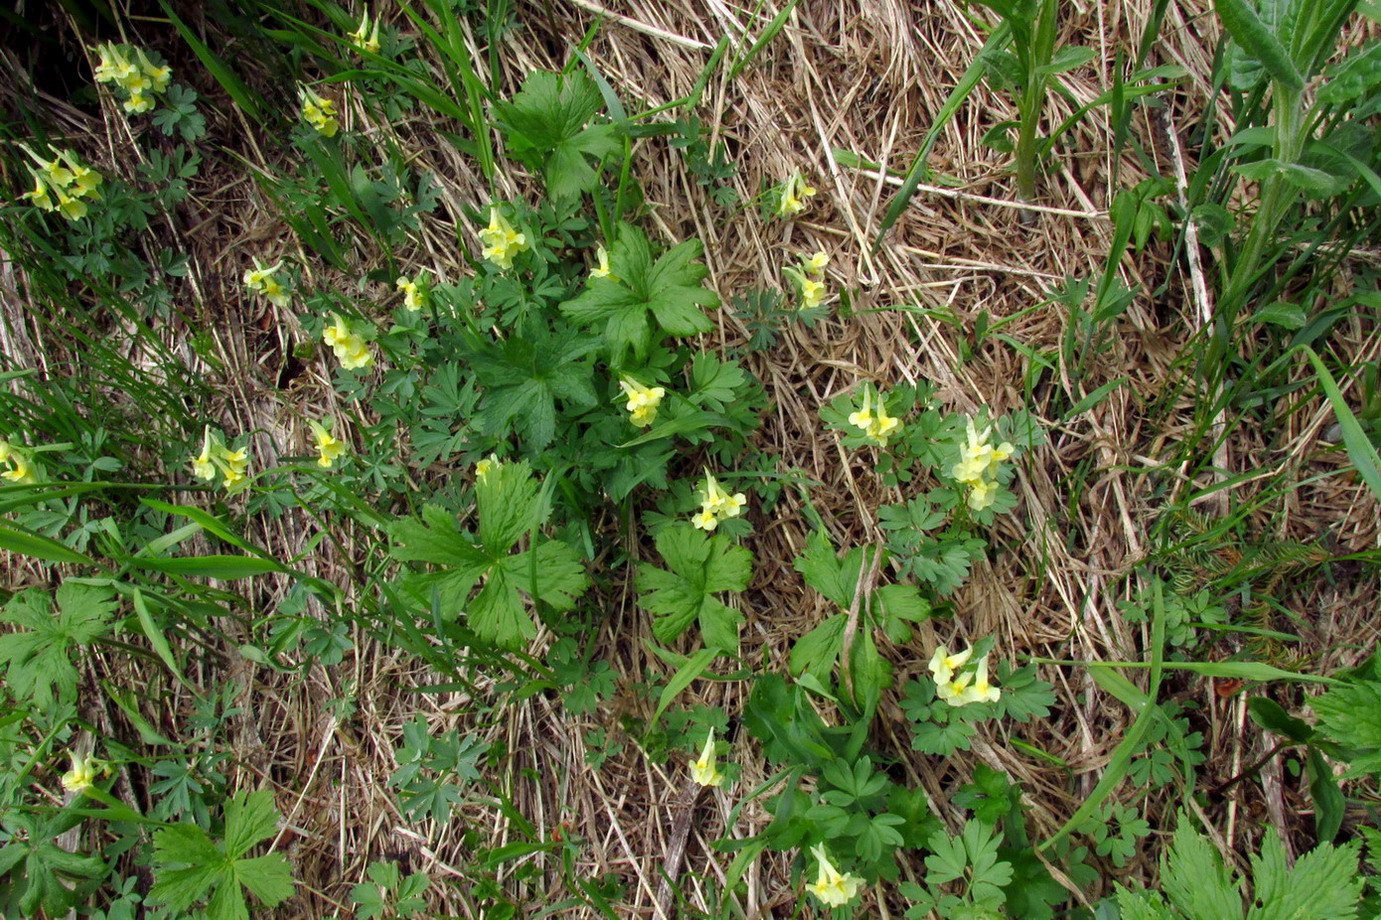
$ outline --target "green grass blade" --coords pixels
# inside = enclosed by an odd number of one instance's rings
[[[749,50],[733,64],[728,75],[730,81],[734,80],[744,68],[748,66],[760,52],[784,28],[786,20],[800,0],[791,0],[788,4],[774,17],[762,31]]]
[[[1314,365],[1326,397],[1331,404],[1342,430],[1345,447],[1359,474],[1369,486],[1376,497],[1381,500],[1381,458],[1357,419],[1350,409],[1340,388],[1318,354],[1306,345],[1303,350]]]
[[[244,113],[257,122],[263,122],[265,117],[251,90],[227,63],[218,56],[198,37],[194,31],[175,14],[168,0],[159,0],[160,5],[176,29],[201,62]]]
[[[1304,87],[1304,80],[1286,50],[1272,30],[1257,16],[1255,11],[1243,0],[1215,0],[1214,6],[1227,32],[1246,52],[1260,61],[1263,67],[1277,83],[1295,92],[1301,92]]]
[[[908,205],[917,188],[926,177],[928,156],[942,131],[954,117],[969,95],[976,89],[985,72],[985,66],[982,62],[984,53],[1002,48],[1012,39],[1011,26],[1005,20],[992,32],[973,62],[968,67],[936,115],[935,119],[907,173],[901,186],[880,223],[878,235],[873,247],[874,253],[879,249],[887,233]]]

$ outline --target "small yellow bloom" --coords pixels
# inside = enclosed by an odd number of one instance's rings
[[[9,460],[11,464],[11,469],[4,471],[0,476],[14,484],[28,484],[36,481],[33,466],[27,457],[19,451],[12,451]]]
[[[806,273],[813,274],[821,274],[830,261],[830,256],[823,251],[817,251],[814,255],[803,261],[802,267]]]
[[[36,207],[46,211],[58,211],[70,220],[82,219],[89,212],[85,198],[99,198],[98,188],[103,179],[100,173],[82,164],[71,151],[63,151],[51,160],[45,160],[26,145],[20,144],[21,148],[30,156],[37,168],[30,166],[29,170],[34,183],[33,189],[18,196],[33,202]]]
[[[967,504],[972,511],[980,511],[990,506],[995,499],[998,488],[997,482],[979,478],[965,483],[969,488],[969,493],[967,499]]]
[[[957,705],[963,705],[975,702],[998,702],[1000,698],[1000,690],[990,684],[989,677],[988,658],[986,654],[979,662],[975,671],[972,685],[963,691],[960,701]],[[950,705],[956,705],[953,700]]]
[[[22,199],[30,199],[35,206],[45,211],[53,211],[56,206],[50,194],[48,186],[40,174],[32,173],[35,184],[34,189],[18,196]]]
[[[334,102],[324,98],[305,85],[299,85],[302,118],[324,137],[334,137],[340,127],[336,117]]]
[[[781,188],[781,195],[778,205],[777,215],[782,218],[791,218],[805,209],[805,199],[815,195],[817,190],[808,185],[802,176],[801,171],[796,169]]]
[[[724,490],[707,470],[706,479],[701,488],[702,506],[710,511],[720,520],[738,516],[746,502],[744,493],[735,493],[731,495]]]
[[[318,465],[325,469],[332,468],[334,461],[346,453],[346,445],[331,435],[322,424],[310,419],[308,423],[312,433],[318,455]]]
[[[816,858],[819,864],[817,880],[813,883],[807,885],[807,890],[826,906],[834,907],[846,905],[855,898],[864,880],[852,874],[841,874],[831,862],[823,843],[812,848],[811,852]]]
[[[374,20],[371,27],[371,18],[367,10],[363,15],[359,27],[350,37],[353,45],[360,50],[373,54],[378,54],[381,48],[380,35],[380,24],[378,20]]]
[[[812,309],[819,306],[823,301],[825,293],[825,286],[823,282],[808,278],[803,278],[801,282],[801,303],[802,309]]]
[[[477,480],[485,480],[490,472],[494,469],[498,467],[501,462],[496,454],[491,455],[478,461],[475,466],[475,473]]]
[[[155,93],[161,94],[166,91],[171,79],[171,70],[167,65],[159,66],[153,64],[142,49],[136,49],[136,55],[139,60],[139,66],[143,73],[149,80]]]
[[[627,399],[625,407],[631,415],[631,422],[638,427],[648,427],[655,420],[659,406],[666,393],[665,389],[659,386],[647,387],[631,378],[623,377],[618,383]]]
[[[63,193],[59,193],[57,208],[68,220],[78,220],[84,218],[89,210],[87,203],[82,199],[69,196]]]
[[[872,392],[870,387],[864,387],[862,407],[848,416],[849,423],[861,429],[865,434],[873,423],[873,417],[871,411],[871,398]]]
[[[216,477],[216,467],[212,459],[213,437],[210,427],[207,426],[204,433],[204,441],[201,453],[193,459],[193,471],[195,476],[203,480],[210,481]]]
[[[699,757],[691,763],[692,778],[698,785],[717,787],[723,783],[725,776],[717,767],[715,752],[714,734],[712,729],[708,735]]]
[[[419,311],[427,304],[427,290],[423,285],[423,280],[420,275],[416,281],[405,276],[399,278],[396,283],[397,288],[404,293],[404,308],[411,311]]]
[[[590,271],[591,277],[605,278],[612,281],[616,281],[621,280],[611,271],[607,249],[601,244],[596,246],[596,255],[598,262],[598,266]]]
[[[95,69],[94,76],[96,81],[104,83],[119,82],[128,78],[136,72],[136,67],[125,55],[121,47],[111,43],[105,43],[96,48],[100,61]]]
[[[881,446],[885,446],[888,438],[900,428],[901,424],[899,419],[887,415],[885,408],[880,398],[876,414],[867,429],[867,434]]]
[[[254,268],[245,272],[243,278],[244,283],[251,291],[261,294],[273,304],[280,307],[286,306],[291,300],[291,295],[284,287],[277,277],[276,273],[282,265],[281,261],[265,268],[256,258]]]
[[[334,349],[336,357],[344,368],[349,369],[369,368],[374,364],[374,357],[362,336],[352,331],[340,316],[334,313],[330,314],[332,322],[323,331],[323,340]]]
[[[94,758],[74,752],[71,755],[71,769],[61,776],[61,785],[65,790],[79,794],[84,793],[93,786],[96,776],[96,766]]]
[[[692,523],[694,527],[704,530],[708,532],[716,529],[720,520],[709,507],[702,507],[701,510],[692,516]]]
[[[491,206],[491,221],[488,227],[477,232],[483,245],[482,256],[502,270],[511,270],[513,255],[529,248],[525,234],[517,231],[504,217],[497,206]]]
[[[10,443],[4,439],[0,439],[0,463],[2,463],[9,460],[14,449]]]
[[[936,648],[928,667],[937,684],[947,682],[952,678],[954,673],[966,663],[971,656],[973,651],[971,647],[955,654],[950,654],[947,648],[943,645]]]

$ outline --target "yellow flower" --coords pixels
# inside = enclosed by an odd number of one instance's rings
[[[720,786],[724,780],[724,774],[717,768],[713,729],[708,734],[699,758],[691,762],[692,779],[701,786]]]
[[[998,486],[997,482],[984,479],[977,479],[965,482],[970,490],[967,499],[967,504],[971,510],[980,511],[990,506],[995,499]]]
[[[4,439],[0,439],[0,463],[9,460],[14,449],[10,443]]]
[[[324,137],[334,137],[340,126],[335,116],[335,105],[333,101],[324,98],[305,85],[299,85],[302,118]]]
[[[817,880],[813,883],[807,885],[807,890],[823,904],[832,907],[843,906],[854,899],[863,883],[863,879],[852,874],[841,874],[831,862],[823,843],[812,848],[811,852],[816,858],[819,864]]]
[[[616,281],[621,280],[611,271],[608,254],[604,246],[601,244],[596,246],[596,255],[598,262],[598,266],[590,271],[591,277],[605,278],[612,281]]]
[[[36,481],[34,469],[28,458],[21,452],[13,449],[8,459],[12,468],[0,474],[5,479],[14,484],[28,484]]]
[[[97,47],[96,51],[99,55],[100,59],[94,73],[95,80],[102,83],[119,82],[128,78],[136,72],[136,67],[125,55],[122,48],[112,43],[106,43]]]
[[[161,94],[166,91],[171,79],[171,69],[167,66],[159,66],[153,64],[142,49],[136,49],[135,53],[139,60],[139,64],[143,73],[149,80],[155,93]]]
[[[152,97],[146,95],[141,91],[137,91],[132,93],[123,103],[124,111],[128,114],[138,114],[150,111],[154,108],[154,101]]]
[[[724,490],[707,470],[706,477],[700,491],[702,502],[702,512],[707,511],[714,515],[717,522],[729,518],[739,516],[742,508],[746,503],[746,496],[740,492],[731,495]]]
[[[71,197],[63,193],[59,193],[57,208],[68,220],[78,220],[85,217],[89,211],[87,203],[79,198]]]
[[[346,453],[346,445],[331,435],[320,423],[310,419],[308,423],[312,433],[318,455],[318,466],[327,469],[333,467],[334,461]]]
[[[69,191],[73,192],[77,197],[99,197],[99,187],[103,181],[103,177],[101,173],[82,164],[71,151],[63,151],[60,155],[66,166],[66,171],[69,176]]]
[[[951,705],[963,705],[975,702],[998,702],[1000,698],[1000,692],[998,688],[992,686],[989,681],[988,655],[985,655],[979,662],[975,671],[972,685],[963,691],[958,704],[951,700]]]
[[[405,276],[399,278],[396,283],[397,288],[404,293],[404,308],[411,311],[420,311],[427,303],[427,291],[423,284],[423,280],[421,276],[415,281]]]
[[[655,420],[658,408],[666,393],[663,387],[647,387],[629,377],[623,377],[618,383],[627,399],[625,407],[631,415],[631,422],[638,427],[647,427]]]
[[[291,301],[291,295],[277,278],[276,273],[282,265],[281,261],[265,268],[256,258],[254,269],[246,271],[243,277],[244,284],[252,291],[261,294],[273,304],[280,307],[286,306]]]
[[[326,343],[333,347],[336,357],[345,369],[355,369],[372,367],[375,358],[368,348],[368,343],[358,334],[353,332],[341,317],[331,313],[332,323],[324,329],[323,336]]]
[[[491,453],[488,458],[484,458],[477,462],[475,466],[475,473],[477,480],[485,480],[490,472],[499,466],[501,462],[496,454]]]
[[[877,411],[867,429],[868,436],[876,441],[881,446],[885,446],[888,438],[900,428],[901,424],[899,419],[887,415],[883,401],[879,399]]]
[[[475,464],[475,473],[477,480],[485,480],[490,472],[494,469],[499,466],[501,462],[496,454],[492,454],[488,457],[482,459]]]
[[[49,189],[42,176],[33,171],[32,176],[35,182],[34,189],[18,196],[22,199],[30,199],[35,206],[45,211],[52,211],[57,207],[50,195]]]
[[[483,245],[482,256],[503,270],[511,269],[513,255],[529,248],[525,234],[516,231],[504,217],[497,206],[491,206],[491,221],[488,227],[477,232]]]
[[[936,648],[928,667],[934,679],[937,684],[948,682],[952,677],[955,671],[962,667],[972,655],[973,649],[969,648],[951,655],[946,647],[942,645]]]
[[[201,453],[193,459],[193,468],[194,476],[203,480],[210,481],[216,477],[216,467],[212,459],[212,454],[213,446],[213,437],[210,427],[207,426],[204,433],[203,447]]]
[[[800,285],[801,291],[801,309],[810,309],[820,306],[824,298],[825,286],[823,282],[808,278],[803,278]]]
[[[804,271],[810,274],[820,274],[828,264],[830,260],[830,256],[823,251],[817,251],[815,254],[802,262],[802,267]]]
[[[782,218],[789,218],[803,211],[806,205],[804,199],[815,195],[817,190],[808,185],[802,176],[801,171],[796,169],[781,188],[781,195],[778,205],[777,215]]]
[[[938,697],[953,706],[957,707],[965,705],[964,695],[969,684],[973,678],[973,672],[965,672],[958,675],[952,675],[948,681],[937,682],[936,692]]]
[[[871,387],[864,387],[862,407],[848,416],[849,423],[861,429],[866,434],[873,423],[873,417],[871,411]]]
[[[62,775],[61,780],[62,787],[69,792],[84,793],[93,786],[96,776],[96,766],[94,758],[74,752],[71,755],[71,769]]]
[[[380,24],[376,19],[371,26],[371,18],[367,10],[363,15],[359,26],[355,32],[351,34],[350,38],[355,47],[363,51],[373,54],[378,54],[381,48],[380,35],[379,36]]]
[[[702,506],[701,510],[692,516],[692,524],[697,528],[702,529],[708,532],[715,530],[720,520],[708,506]]]

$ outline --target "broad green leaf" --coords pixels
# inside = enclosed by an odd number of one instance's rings
[[[287,570],[277,561],[254,556],[210,555],[196,557],[154,558],[137,556],[125,557],[121,559],[134,567],[186,577],[204,577],[227,581],[285,571]]]
[[[665,527],[656,537],[656,546],[671,571],[660,569],[646,563],[640,564],[637,578],[640,603],[655,615],[653,630],[659,641],[668,642],[679,636],[694,622],[699,620],[706,645],[736,654],[738,646],[737,628],[742,616],[713,596],[716,592],[745,590],[751,574],[752,556],[747,549],[734,545],[723,535],[709,536],[686,523]]]
[[[701,285],[707,269],[694,261],[702,253],[699,241],[684,241],[653,262],[650,243],[641,230],[624,223],[609,252],[611,269],[620,281],[594,277],[583,294],[561,304],[561,312],[582,326],[603,323],[603,332],[613,362],[620,365],[628,351],[641,361],[654,341],[649,315],[654,318],[662,331],[679,338],[711,331],[715,327],[701,308],[719,306],[719,296]]]
[[[1278,37],[1258,16],[1255,10],[1244,0],[1215,0],[1214,6],[1226,30],[1240,47],[1257,60],[1274,80],[1291,91],[1298,92],[1304,88],[1304,80]]]
[[[1195,832],[1188,819],[1182,816],[1165,860],[1162,875],[1162,887],[1172,903],[1189,917],[1240,918],[1242,913],[1242,897],[1237,884],[1224,866],[1218,853],[1207,840]]]
[[[1381,773],[1381,683],[1367,682],[1336,686],[1309,702],[1318,717],[1319,727],[1322,732],[1350,750],[1352,757],[1351,765],[1346,775],[1355,776],[1371,773]]]
[[[6,524],[0,524],[0,548],[18,554],[51,562],[85,564],[95,564],[91,558],[57,541],[42,535],[20,530]]]
[[[1306,346],[1305,351],[1317,371],[1322,388],[1333,409],[1343,433],[1344,441],[1348,453],[1363,480],[1369,485],[1375,497],[1381,500],[1381,457],[1349,407],[1343,394],[1336,381],[1316,352]]]
[[[549,194],[554,198],[574,197],[594,189],[598,176],[596,166],[622,149],[615,127],[610,124],[591,123],[604,106],[597,84],[584,73],[561,74],[537,71],[529,75],[519,93],[509,102],[497,106],[501,127],[507,135],[510,153],[543,169]]]
[[[1358,876],[1359,862],[1357,841],[1337,848],[1324,843],[1299,857],[1292,868],[1287,865],[1284,848],[1273,829],[1264,836],[1260,854],[1251,859],[1255,891],[1253,901],[1247,913],[1247,920],[1355,920],[1363,882]]]
[[[226,805],[225,848],[228,858],[237,859],[244,855],[256,844],[273,836],[277,831],[279,816],[276,809],[272,792],[266,789],[247,793],[242,791],[234,796]]]
[[[810,673],[823,681],[828,679],[841,653],[843,631],[848,618],[842,613],[827,618],[808,633],[796,641],[790,653],[789,664],[791,675],[798,677],[804,673]]]
[[[29,700],[40,709],[47,710],[56,702],[71,703],[77,698],[78,672],[72,657],[75,647],[91,644],[107,632],[116,607],[113,590],[68,580],[56,591],[57,615],[53,614],[53,597],[37,589],[28,589],[14,596],[0,613],[0,621],[19,627],[19,631],[6,636],[0,644],[0,663],[5,669],[8,688],[19,700]]]
[[[495,464],[486,475],[477,478],[475,489],[479,518],[479,538],[486,552],[495,557],[508,553],[540,520],[545,520],[547,509],[540,507],[537,484],[527,461]]]

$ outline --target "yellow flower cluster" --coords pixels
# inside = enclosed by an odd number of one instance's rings
[[[269,267],[265,267],[256,259],[254,269],[248,270],[244,273],[243,281],[247,288],[253,292],[261,294],[276,306],[283,307],[290,302],[291,296],[275,275],[281,266],[281,261]]]
[[[969,487],[968,504],[971,509],[977,511],[988,507],[995,499],[998,488],[997,478],[1001,463],[1010,458],[1015,450],[1012,444],[1004,441],[994,448],[990,441],[991,425],[979,433],[971,418],[967,422],[966,444],[961,447],[961,460],[951,470],[952,476],[962,484]]]
[[[318,465],[324,469],[332,468],[336,460],[345,454],[347,449],[345,444],[331,435],[327,429],[320,423],[310,419],[308,423],[312,433],[318,455]]]
[[[62,786],[66,791],[80,794],[84,793],[94,785],[97,771],[97,762],[93,757],[75,752],[71,753],[71,769],[62,775],[60,781]]]
[[[800,295],[800,309],[812,309],[821,305],[825,300],[826,290],[823,278],[823,272],[830,259],[827,253],[819,251],[812,256],[803,260],[798,268],[787,268],[783,271],[795,281]]]
[[[334,312],[331,316],[331,324],[326,327],[323,334],[324,341],[332,347],[343,368],[350,369],[370,368],[374,362],[374,357],[363,337],[351,330],[344,320]]]
[[[714,531],[720,522],[725,519],[739,516],[746,501],[744,493],[736,493],[731,495],[724,490],[707,470],[705,481],[700,490],[702,506],[700,511],[693,515],[692,522],[695,527],[708,531]]]
[[[406,276],[400,277],[396,283],[397,288],[404,293],[404,308],[411,311],[420,311],[427,303],[428,290],[423,275],[419,275],[415,280]]]
[[[355,32],[350,35],[351,42],[358,49],[373,54],[378,54],[381,48],[380,35],[380,22],[376,19],[371,23],[371,18],[367,10],[363,15],[359,26]]]
[[[972,647],[952,655],[945,646],[938,646],[928,666],[936,685],[938,697],[956,708],[975,702],[996,702],[1001,698],[999,689],[991,685],[989,679],[988,656],[984,655],[973,670],[960,671],[971,658],[973,651]]]
[[[243,486],[247,480],[246,472],[249,460],[248,449],[242,448],[233,450],[226,445],[220,433],[207,426],[204,432],[203,447],[201,453],[192,459],[193,473],[197,478],[210,482],[216,479],[218,471],[223,477],[223,484],[227,490],[232,491]]]
[[[591,270],[590,274],[592,278],[603,278],[616,282],[620,280],[611,270],[609,262],[608,252],[602,244],[596,246],[596,255],[598,263],[597,267]]]
[[[816,195],[816,189],[807,184],[798,168],[780,188],[780,198],[778,202],[777,213],[779,217],[784,219],[792,217],[804,210],[806,206],[805,199]]]
[[[666,393],[665,389],[659,386],[648,387],[628,377],[622,377],[618,383],[627,399],[625,407],[630,414],[630,422],[641,429],[649,426],[655,421],[659,406]]]
[[[501,462],[497,455],[491,453],[488,458],[483,458],[476,463],[475,468],[476,479],[481,481],[486,479],[489,473],[500,465]]]
[[[852,874],[841,874],[829,859],[827,852],[823,843],[812,848],[812,852],[819,864],[816,882],[807,885],[807,890],[825,905],[832,907],[843,906],[854,899],[864,882],[862,878]]]
[[[128,46],[105,43],[96,48],[100,60],[94,74],[97,82],[113,84],[125,92],[123,107],[127,114],[136,114],[151,111],[155,104],[154,96],[164,93],[170,84],[171,70],[165,65],[154,65],[143,50]]]
[[[691,771],[693,780],[701,786],[719,787],[725,779],[724,775],[717,767],[715,751],[714,733],[712,729],[708,735],[699,757],[691,763]]]
[[[0,463],[7,463],[10,468],[0,473],[0,478],[17,485],[34,483],[36,480],[35,468],[30,455],[27,451],[17,447],[4,440],[0,440]]]
[[[865,435],[879,446],[885,446],[889,437],[901,428],[900,420],[887,414],[884,400],[879,394],[875,394],[871,386],[865,386],[864,391],[862,408],[848,416],[849,423],[861,429]]]
[[[88,214],[87,199],[99,199],[99,189],[104,177],[97,171],[82,164],[71,150],[64,150],[51,160],[45,160],[26,145],[20,145],[38,167],[28,166],[34,185],[34,189],[18,197],[32,201],[35,206],[45,211],[58,211],[69,220],[79,220]]]
[[[518,232],[503,215],[497,206],[492,206],[490,212],[490,223],[488,227],[477,232],[483,246],[482,257],[490,261],[501,270],[509,270],[512,266],[512,259],[515,254],[528,249],[529,245],[524,233]]]
[[[319,133],[325,137],[334,137],[340,128],[336,115],[334,102],[322,97],[309,87],[300,84],[301,116]]]

